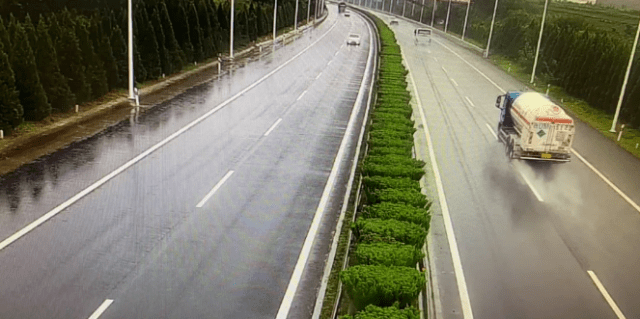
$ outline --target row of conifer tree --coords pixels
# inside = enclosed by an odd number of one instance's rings
[[[0,129],[9,134],[24,121],[39,121],[56,112],[66,112],[75,105],[97,99],[114,90],[127,87],[128,75],[126,34],[127,24],[125,8],[117,10],[97,10],[89,15],[65,8],[60,11],[34,17],[27,14],[20,20],[11,15],[4,21],[0,16]],[[135,81],[138,83],[178,72],[187,64],[203,61],[229,51],[230,2],[217,3],[212,0],[148,0],[135,2],[133,17]],[[270,34],[273,23],[273,3],[251,1],[236,3],[234,23],[234,47],[242,46],[264,35]],[[293,26],[295,1],[279,1],[277,21],[278,28]],[[307,1],[300,1],[298,21],[303,21],[307,15]],[[311,14],[314,14],[315,1],[311,1]]]

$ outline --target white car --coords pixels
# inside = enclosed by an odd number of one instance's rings
[[[360,45],[360,35],[351,33],[353,34],[349,34],[347,41],[347,45]]]

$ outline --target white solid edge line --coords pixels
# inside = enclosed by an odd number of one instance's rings
[[[194,126],[253,88],[268,78],[300,56],[325,37],[337,24],[333,24],[331,28],[306,48],[276,68],[259,79],[255,82],[206,113],[145,151],[94,183],[34,221],[1,242],[0,243],[0,250],[1,250],[53,217],[88,194],[104,184],[111,179],[141,160]]]
[[[422,106],[417,87],[412,72],[408,70],[410,79],[416,95],[417,103],[424,129],[424,133],[426,138],[435,179],[438,193],[439,201],[442,211],[449,247],[451,252],[455,275],[458,287],[463,315],[464,319],[472,319],[473,315],[468,291],[462,266],[459,252],[449,211],[444,192],[444,189],[439,171],[425,115]],[[404,60],[407,60],[403,52],[401,52]],[[407,68],[409,69],[408,61]]]
[[[476,71],[480,74],[486,79],[493,85],[501,91],[506,92],[505,90],[492,80],[486,75],[466,60],[463,58],[457,53],[444,44],[438,40],[434,39],[437,42],[445,48],[451,52]]]
[[[456,87],[459,86],[457,82],[452,78],[449,79],[452,81],[452,82]]]
[[[606,183],[626,201],[635,209],[640,213],[640,206],[637,204],[623,192],[607,178],[591,164],[583,157],[579,153],[572,149],[572,153],[578,157],[581,161],[601,178]]]
[[[106,299],[94,312],[88,319],[96,319],[100,317],[104,312],[110,306],[113,301],[112,299]]]
[[[525,182],[532,191],[536,197],[540,202],[544,202],[543,198],[540,195],[530,182],[522,172],[518,171],[521,176]]]
[[[489,131],[494,137],[497,141],[498,139],[498,138],[495,132],[494,132],[492,127],[487,123],[485,123],[485,124]]]
[[[307,90],[305,90],[305,91],[300,94],[300,96],[295,100],[298,101],[307,93]]]
[[[465,96],[465,98],[470,105],[470,106],[475,107],[474,103],[472,102],[468,96]]]
[[[275,319],[286,319],[288,315],[305,267],[311,251],[312,245],[314,241],[327,205],[331,191],[335,183],[348,142],[348,136],[351,136],[355,125],[356,115],[362,106],[362,97],[363,93],[366,88],[365,76],[361,83],[361,89],[356,98],[356,104],[352,110],[348,124],[344,134],[330,174],[324,189],[322,196],[306,237],[296,264],[284,296]],[[371,72],[371,56],[373,53],[373,46],[370,45],[365,74]]]
[[[607,291],[594,272],[590,270],[587,271],[596,286],[619,319],[626,319],[626,318],[615,302],[612,298]]]
[[[216,183],[209,193],[195,206],[199,208],[203,207],[205,203],[209,200],[211,196],[216,193],[219,189],[234,172],[233,170],[229,170],[225,175],[218,183]]]
[[[264,134],[264,136],[268,136],[276,127],[282,120],[282,118],[279,118]]]

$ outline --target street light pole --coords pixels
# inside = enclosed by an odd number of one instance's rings
[[[542,36],[543,34],[544,26],[546,15],[548,3],[549,0],[545,0],[545,4],[543,14],[540,31],[536,52],[534,60],[534,62],[530,83],[534,82],[537,65],[541,43]]]
[[[403,4],[402,15],[403,18],[405,16],[406,0],[403,0]]]
[[[433,6],[431,22],[430,25],[432,29],[433,27],[435,17],[436,5],[436,0],[433,0]]]
[[[299,0],[296,0],[295,12],[294,23],[294,30],[297,30],[297,26],[298,22],[297,24],[298,12],[298,4]]]
[[[623,84],[618,102],[616,110],[610,132],[616,132],[615,128],[617,123],[624,95],[630,74],[632,64],[636,50],[637,45],[640,33],[640,22],[637,30],[631,54],[626,72]]]
[[[128,67],[129,89],[129,99],[135,99],[134,86],[134,77],[133,54],[133,32],[132,9],[132,0],[128,0]]]
[[[233,59],[234,55],[234,0],[231,0],[230,21],[230,58]]]
[[[273,44],[275,47],[276,42],[277,30],[276,28],[277,24],[277,0],[275,0],[274,6],[274,10],[273,27]]]
[[[307,25],[310,21],[310,8],[311,8],[310,4],[311,0],[308,0],[308,5],[307,20]]]
[[[464,42],[464,40],[466,29],[468,18],[469,11],[470,7],[471,0],[468,0],[468,3],[466,11],[464,23],[462,35],[462,39]]]
[[[449,0],[448,6],[446,19],[444,32],[446,33],[447,31],[449,19],[450,14],[451,0]]]
[[[484,58],[487,58],[489,53],[490,46],[492,34],[493,29],[496,15],[498,3],[498,0],[495,0],[494,10],[491,24],[490,29],[490,33],[489,35],[486,49],[484,53]]]
[[[423,18],[424,8],[425,0],[423,0],[422,3],[421,11],[420,16],[420,23],[422,23]]]
[[[416,0],[412,1],[411,17],[412,19],[414,15],[415,4],[415,1]]]

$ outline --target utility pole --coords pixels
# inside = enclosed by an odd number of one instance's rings
[[[298,31],[297,30],[297,26],[298,22],[297,23],[298,13],[298,6],[299,0],[296,0],[295,12],[294,23],[294,30]]]
[[[608,131],[616,133],[615,127],[617,123],[624,95],[630,74],[632,64],[636,50],[637,45],[640,34],[640,22],[637,30],[631,54],[626,72],[623,84],[618,102],[611,129]]]
[[[484,53],[484,58],[487,58],[489,54],[490,45],[492,34],[493,29],[496,15],[498,3],[498,0],[495,0],[494,10],[491,24],[490,29],[490,33],[489,35],[486,49]]]
[[[435,17],[436,5],[436,0],[433,0],[433,6],[431,22],[430,25],[432,29],[433,27]]]
[[[462,39],[464,42],[464,40],[466,29],[468,18],[470,6],[471,0],[468,0],[468,4],[467,6],[465,18],[464,23],[462,35]]]
[[[548,0],[545,0],[545,4],[542,19],[539,37],[538,41],[537,46],[532,73],[530,83],[534,82],[537,65],[541,43],[542,36],[543,34],[544,26],[546,15],[548,4]]]
[[[446,33],[447,31],[449,19],[450,13],[451,4],[451,0],[449,0],[448,6],[446,19],[444,32]]]
[[[422,23],[424,10],[425,0],[423,0],[422,3],[421,11],[420,16],[420,23]]]
[[[133,53],[133,31],[132,8],[132,0],[128,0],[128,66],[129,88],[129,99],[135,99],[134,86],[134,76]]]
[[[233,59],[234,55],[234,0],[231,0],[230,27],[230,58]]]
[[[403,4],[402,15],[403,18],[405,16],[406,0],[403,0]]]
[[[277,0],[275,0],[274,6],[273,31],[273,42],[274,48],[276,44],[277,28],[276,30],[277,14]]]

